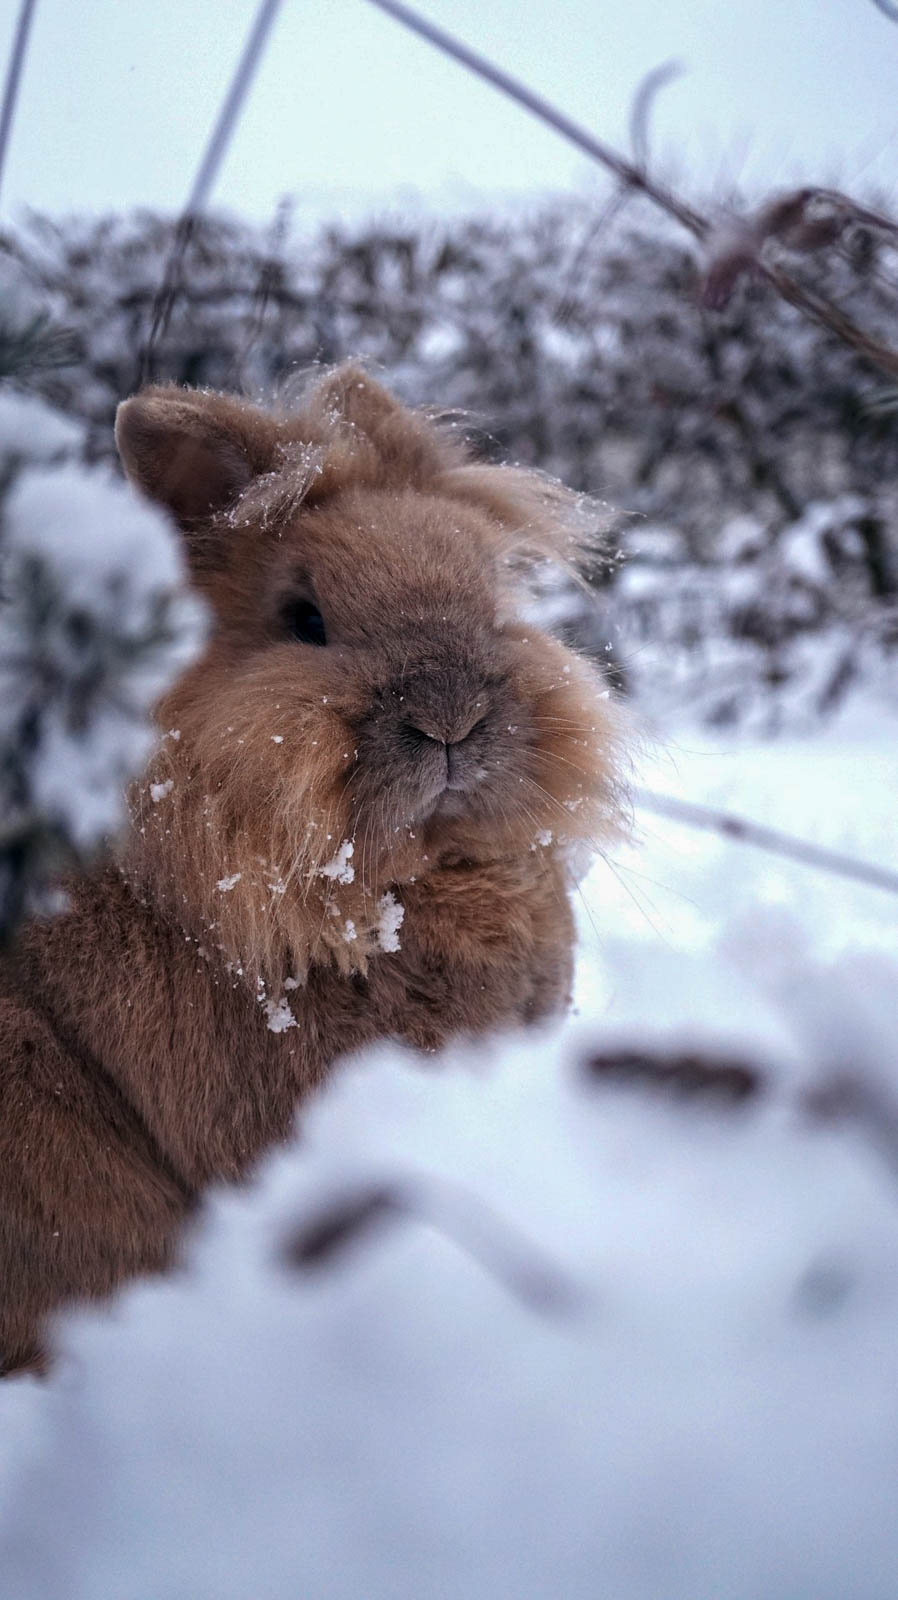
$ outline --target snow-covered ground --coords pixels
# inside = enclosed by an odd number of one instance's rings
[[[585,1015],[604,1020],[625,1015],[631,986],[635,986],[634,1019],[652,1017],[664,1025],[669,1013],[720,1019],[742,1013],[733,986],[787,987],[798,967],[872,953],[898,959],[898,900],[881,890],[841,879],[708,831],[697,830],[636,807],[631,843],[594,865],[580,895],[581,961],[578,1001]],[[635,784],[659,795],[698,803],[714,812],[743,817],[846,856],[898,871],[898,721],[887,713],[855,703],[842,721],[814,736],[756,742],[736,737],[723,741],[691,729],[645,736],[634,774]],[[691,983],[661,987],[660,973],[692,972]]]
[[[577,1012],[562,1028],[418,1065],[389,1048],[341,1073],[304,1118],[302,1143],[268,1161],[255,1188],[214,1198],[182,1279],[130,1289],[110,1312],[69,1319],[65,1360],[51,1383],[0,1387],[0,1596],[46,1600],[597,1600],[893,1600],[898,1559],[898,1123],[896,898],[640,812],[633,842],[593,868],[582,886]],[[808,741],[727,745],[680,733],[645,751],[638,776],[644,786],[728,810],[898,870],[896,723],[874,714]],[[626,1085],[589,1071],[590,1059],[691,1060],[758,1071],[761,1090],[742,1101],[659,1088],[663,1071]],[[861,1088],[841,1121],[812,1117],[807,1092],[852,1074]]]

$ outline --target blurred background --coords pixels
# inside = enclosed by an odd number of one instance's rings
[[[37,0],[3,174],[1,255],[7,373],[88,426],[88,454],[111,454],[114,406],[146,377],[232,388],[264,397],[310,364],[363,354],[412,402],[467,410],[483,451],[540,467],[614,507],[598,512],[607,539],[590,600],[547,582],[546,605],[560,628],[604,659],[649,714],[769,732],[814,725],[859,690],[892,700],[898,575],[893,527],[898,476],[897,379],[745,269],[716,310],[707,305],[708,245],[532,117],[363,0],[319,0],[280,7],[204,213],[183,248],[162,327],[156,298],[172,262],[174,230],[257,12],[252,0],[162,0],[152,8]],[[716,238],[780,191],[827,184],[886,214],[895,180],[898,30],[873,0],[728,5],[725,25],[710,0],[620,6],[433,0],[426,14],[495,59],[690,201]],[[822,250],[794,252],[782,231],[772,253],[885,347],[896,322],[895,236],[850,215]],[[20,6],[3,0],[0,46],[10,50]]]
[[[307,365],[361,353],[410,401],[466,410],[481,450],[538,466],[599,499],[606,549],[588,600],[547,580],[546,609],[558,626],[605,660],[648,717],[767,733],[812,728],[861,694],[891,704],[894,693],[898,380],[834,329],[784,301],[756,266],[780,265],[886,349],[896,324],[896,237],[861,214],[842,214],[821,248],[807,249],[780,227],[711,307],[706,288],[716,241],[751,224],[770,197],[806,185],[836,187],[875,217],[890,213],[896,166],[898,29],[874,0],[799,0],[787,7],[738,1],[721,12],[710,0],[629,3],[430,0],[426,14],[502,64],[688,201],[708,224],[711,246],[512,103],[363,0],[316,0],[279,9],[204,212],[183,247],[161,327],[157,297],[171,265],[175,230],[257,11],[253,0],[161,0],[150,8],[37,0],[3,174],[0,247],[7,373],[86,425],[89,456],[111,455],[114,406],[146,377],[240,389],[263,398]],[[20,6],[2,0],[0,50],[11,47]],[[675,60],[683,70],[656,82],[655,69]]]

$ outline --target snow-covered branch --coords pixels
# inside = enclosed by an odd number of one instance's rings
[[[79,460],[82,428],[33,397],[0,390],[0,832],[0,938],[8,937],[25,910],[41,903],[49,880],[70,863],[88,858],[123,821],[126,783],[141,770],[155,737],[149,718],[154,702],[190,658],[202,636],[201,608],[187,592],[177,536],[162,514],[101,466],[89,470]]]

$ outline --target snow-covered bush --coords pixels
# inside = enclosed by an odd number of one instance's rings
[[[103,467],[82,464],[83,428],[33,396],[0,388],[0,938],[9,934],[24,911],[41,903],[48,879],[74,859],[83,859],[113,833],[123,820],[125,783],[141,769],[154,739],[149,719],[153,703],[191,657],[203,633],[199,603],[189,594],[178,539],[164,516]]]
[[[880,527],[870,498],[847,494],[809,503],[799,518],[783,527],[776,541],[756,517],[736,517],[721,528],[714,561],[688,559],[669,529],[649,527],[633,533],[630,559],[621,572],[608,611],[621,639],[629,689],[663,719],[689,712],[715,727],[741,726],[770,735],[786,728],[810,728],[839,706],[857,684],[878,690],[895,703],[898,686],[898,615],[893,602],[872,602],[870,584],[871,543],[880,541]]]

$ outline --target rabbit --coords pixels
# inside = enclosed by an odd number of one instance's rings
[[[119,406],[115,435],[125,473],[139,492],[166,507],[183,538],[191,579],[212,617],[207,647],[158,704],[159,745],[129,799],[130,827],[105,858],[68,884],[64,912],[29,923],[0,968],[0,1371],[42,1370],[48,1358],[47,1314],[66,1302],[104,1297],[128,1276],[166,1270],[177,1260],[179,1236],[207,1184],[244,1178],[265,1149],[290,1135],[298,1106],[345,1053],[387,1036],[432,1053],[450,1038],[535,1022],[567,1004],[572,974],[571,850],[609,837],[621,813],[619,714],[597,670],[524,617],[528,562],[576,556],[577,498],[532,472],[476,462],[452,426],[406,408],[360,366],[344,365],[318,377],[297,410],[276,415],[233,395],[152,386]]]

